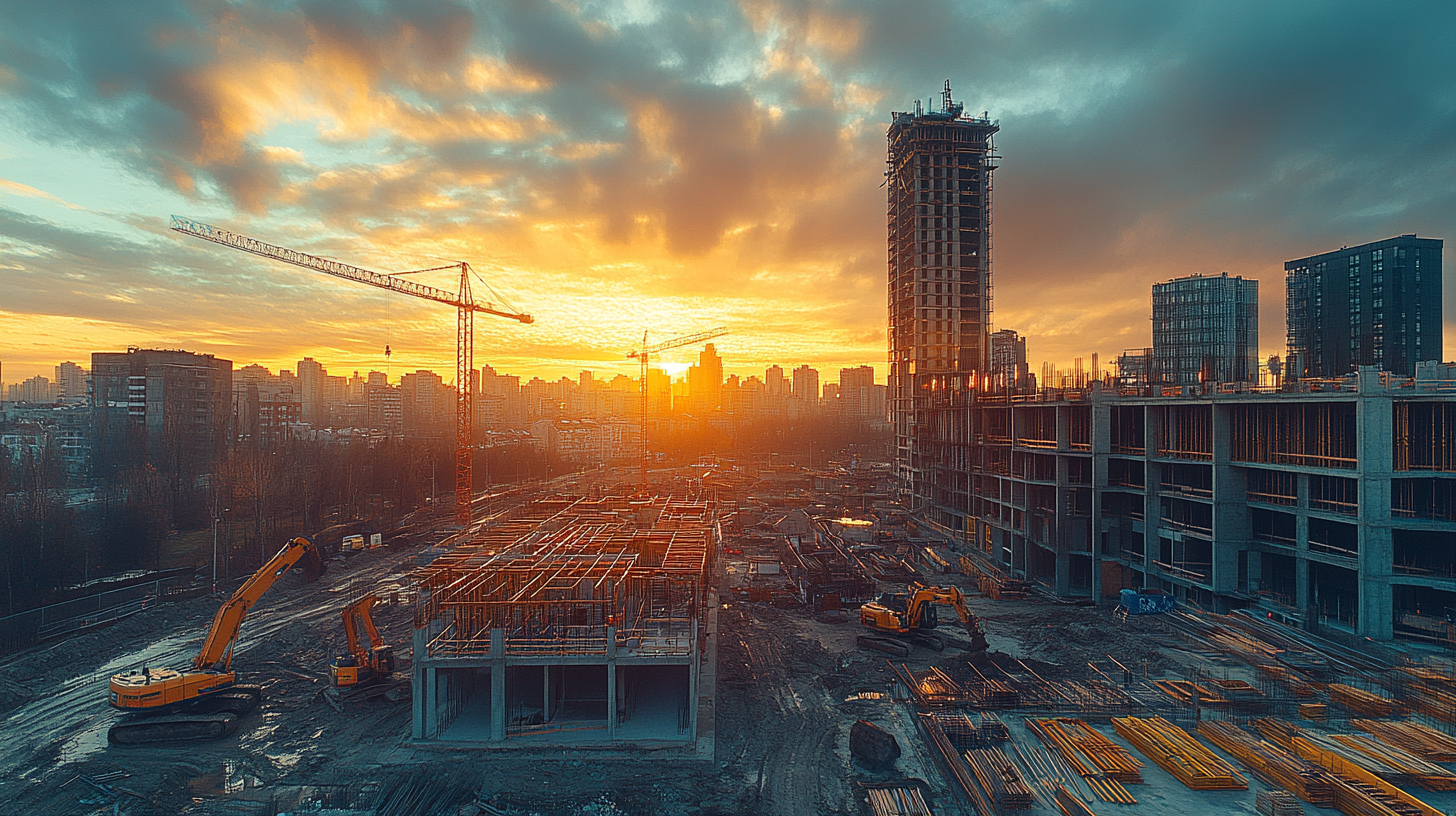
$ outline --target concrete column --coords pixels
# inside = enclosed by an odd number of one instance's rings
[[[1100,608],[1102,599],[1102,559],[1106,554],[1102,545],[1104,530],[1102,508],[1103,489],[1107,486],[1108,457],[1110,453],[1111,407],[1100,384],[1094,384],[1092,391],[1091,426],[1092,466],[1091,553],[1091,595],[1094,608]]]
[[[551,704],[552,700],[550,676],[550,665],[542,665],[543,687],[543,722],[549,722],[551,718]]]
[[[1311,492],[1308,474],[1297,474],[1296,485],[1295,574],[1295,605],[1301,614],[1306,616],[1306,628],[1313,628],[1318,610],[1312,610],[1314,599],[1310,583],[1309,542],[1309,519],[1308,512]]]
[[[491,742],[504,742],[506,738],[507,709],[506,704],[506,660],[504,638],[504,631],[500,629],[492,629],[490,634],[491,640],[490,652],[491,660],[490,672],[491,692]]]
[[[425,667],[425,685],[427,696],[424,706],[425,710],[424,739],[434,739],[439,736],[438,683],[438,674],[435,666],[431,665]]]
[[[609,741],[615,741],[620,723],[619,718],[620,702],[618,698],[619,685],[617,675],[617,665],[615,660],[609,660],[606,665],[607,675],[607,688],[608,708],[607,735]]]
[[[425,628],[416,628],[413,633],[413,646],[411,666],[412,680],[412,713],[411,738],[415,740],[423,739],[425,734],[426,711],[425,704],[425,691],[428,687],[425,675],[425,667],[428,661]]]
[[[1393,639],[1393,594],[1391,582],[1393,562],[1393,533],[1391,523],[1391,480],[1393,469],[1393,400],[1383,394],[1366,396],[1366,377],[1362,371],[1361,394],[1357,401],[1356,417],[1358,470],[1359,565],[1358,572],[1359,605],[1358,634],[1378,640]]]
[[[1213,403],[1210,407],[1213,412],[1211,423],[1213,456],[1212,467],[1213,505],[1212,583],[1216,593],[1231,593],[1243,590],[1238,585],[1238,553],[1248,548],[1252,533],[1246,493],[1247,489],[1244,471],[1232,465],[1231,424],[1230,407]]]

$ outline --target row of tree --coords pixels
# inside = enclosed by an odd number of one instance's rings
[[[454,492],[454,440],[384,438],[330,443],[288,439],[265,446],[243,442],[233,446],[208,474],[182,479],[152,463],[125,468],[96,483],[69,477],[54,445],[16,452],[0,447],[0,562],[5,570],[0,616],[57,600],[62,589],[127,570],[148,570],[210,564],[216,537],[219,579],[251,573],[291,535],[310,535],[331,525],[354,522],[387,533],[402,516],[425,505],[432,493],[444,500]],[[548,476],[548,464],[523,445],[477,451],[476,486]]]

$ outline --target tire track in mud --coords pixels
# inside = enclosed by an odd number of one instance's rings
[[[719,727],[720,761],[725,775],[741,775],[747,788],[740,800],[742,810],[779,816],[802,816],[844,810],[849,802],[848,768],[835,751],[843,726],[835,715],[836,709],[820,682],[820,668],[807,658],[812,654],[803,641],[780,626],[768,625],[749,616],[761,611],[740,612],[726,625],[733,630],[720,652],[720,683],[727,679],[727,687],[719,692],[719,700],[727,703],[729,726],[734,733],[726,741],[723,726]]]
[[[115,645],[122,654],[103,658],[93,668],[58,677],[61,672],[47,672],[27,682],[41,696],[9,713],[0,723],[0,778],[29,780],[55,767],[57,761],[77,758],[69,754],[88,754],[105,747],[105,731],[118,715],[108,707],[106,685],[111,675],[146,663],[155,666],[182,667],[191,664],[212,621],[210,611],[199,627],[187,619],[185,632],[158,632],[154,641],[137,638]],[[338,613],[348,593],[331,590],[357,582],[371,587],[386,576],[397,559],[383,559],[336,578],[332,584],[282,587],[285,591],[250,611],[234,652],[239,659],[255,646],[296,622],[315,625]],[[233,663],[242,681],[252,680],[245,658]],[[190,606],[220,605],[222,600],[202,598],[184,602]],[[11,665],[25,660],[24,652],[4,662]]]

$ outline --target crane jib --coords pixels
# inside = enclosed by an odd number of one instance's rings
[[[445,290],[401,278],[397,276],[373,271],[254,239],[215,226],[173,215],[171,219],[171,229],[253,254],[373,286],[438,302],[464,309],[515,319],[524,323],[534,322],[530,316],[499,311],[489,306],[465,301]],[[436,269],[460,269],[466,265],[461,262]]]

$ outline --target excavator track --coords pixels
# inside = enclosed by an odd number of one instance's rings
[[[176,715],[140,718],[119,722],[108,731],[108,741],[114,745],[139,745],[221,738],[236,731],[239,717],[234,714],[225,712],[211,715]]]
[[[236,731],[241,717],[256,708],[261,699],[262,687],[255,685],[235,685],[189,704],[182,709],[159,715],[128,715],[108,730],[108,741],[114,745],[132,745],[155,744],[222,738]]]

